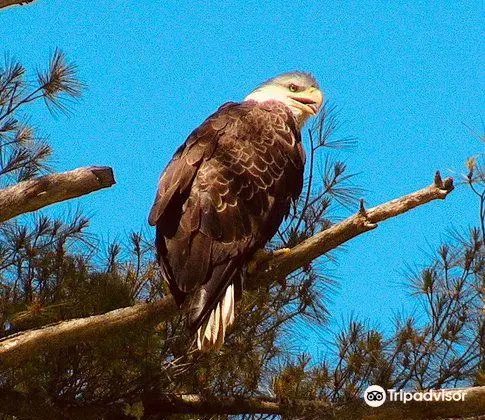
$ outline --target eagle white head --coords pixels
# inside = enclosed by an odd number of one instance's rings
[[[289,72],[270,79],[261,85],[248,95],[245,100],[253,100],[259,102],[264,102],[273,100],[284,103],[292,112],[300,127],[304,124],[309,117],[317,114],[323,102],[323,95],[316,80],[311,74],[303,72]]]

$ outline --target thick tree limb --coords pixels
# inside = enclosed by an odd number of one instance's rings
[[[131,401],[130,405],[123,400],[110,406],[102,405],[82,405],[66,407],[57,407],[45,400],[33,400],[20,392],[0,390],[0,413],[25,418],[37,418],[36,414],[42,411],[43,417],[52,419],[119,418],[134,418],[126,415],[128,406],[133,406],[145,418],[158,418],[167,414],[182,413],[200,416],[213,415],[271,414],[291,418],[298,418],[328,420],[420,420],[443,419],[483,419],[485,415],[485,386],[433,391],[433,396],[443,393],[451,397],[459,391],[467,392],[463,400],[457,401],[416,401],[412,400],[405,403],[398,401],[393,402],[387,401],[380,407],[376,408],[369,407],[361,400],[343,404],[331,404],[322,400],[284,399],[280,400],[273,398],[251,398],[170,394],[159,394],[151,393],[141,396],[141,400]]]
[[[70,199],[91,193],[100,189],[109,187],[115,184],[114,174],[111,168],[94,166],[90,167],[84,167],[62,173],[52,174],[21,182],[15,185],[6,188],[0,191],[0,223],[10,219],[21,214],[34,211],[54,203]]]
[[[129,307],[117,309],[104,314],[65,321],[38,329],[17,333],[0,340],[0,366],[14,364],[26,359],[31,355],[43,350],[66,347],[80,341],[93,339],[111,332],[126,328],[136,324],[144,324],[157,323],[164,319],[170,319],[178,312],[178,308],[170,296],[157,302],[145,304],[139,304]]]
[[[463,401],[409,401],[405,403],[400,401],[392,402],[387,401],[379,408],[368,407],[363,401],[342,405],[332,405],[325,401],[313,400],[285,400],[279,401],[275,399],[243,399],[231,397],[205,397],[198,395],[161,395],[157,397],[152,396],[143,400],[144,412],[146,416],[163,413],[190,413],[199,415],[220,414],[264,414],[287,415],[303,418],[351,420],[363,419],[370,420],[414,420],[457,418],[485,415],[485,386],[445,390],[436,392],[451,396],[458,391],[464,391],[466,394]]]
[[[423,189],[367,210],[362,207],[358,213],[302,242],[287,252],[271,254],[257,260],[252,264],[254,268],[248,280],[248,286],[263,285],[282,278],[316,258],[355,237],[376,227],[376,223],[398,215],[436,199],[444,199],[453,188],[453,179],[446,179],[443,183],[438,172],[433,184]],[[41,351],[69,346],[83,340],[97,339],[101,335],[138,323],[143,324],[156,323],[170,319],[178,313],[175,303],[169,295],[158,302],[141,304],[112,311],[105,314],[65,321],[36,330],[22,332],[0,339],[0,365],[15,365]]]
[[[0,0],[0,9],[16,5],[22,5],[31,3],[35,1],[36,0]]]
[[[387,401],[379,408],[368,407],[363,401],[342,405],[332,405],[325,401],[303,400],[245,399],[230,397],[203,397],[199,395],[162,395],[157,398],[152,397],[143,401],[144,415],[150,415],[162,413],[189,413],[201,415],[214,414],[276,414],[293,416],[303,418],[353,420],[361,419],[384,420],[390,419],[397,420],[416,420],[452,418],[458,418],[485,415],[485,386],[480,387],[451,389],[436,392],[451,396],[458,391],[466,392],[465,399],[461,401],[409,401],[405,403],[400,401],[392,402]]]

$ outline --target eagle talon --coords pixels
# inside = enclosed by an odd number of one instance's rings
[[[292,252],[290,248],[281,248],[272,252],[272,256],[274,257],[282,255],[286,255]]]
[[[263,249],[258,249],[255,253],[253,257],[247,266],[247,274],[251,274],[255,273],[260,266],[264,263],[271,260],[274,257],[287,254],[291,252],[291,248],[282,248],[272,251],[267,251]]]
[[[266,249],[258,249],[254,254],[251,260],[250,261],[247,265],[247,272],[248,274],[252,274],[256,272],[259,266],[263,263],[271,259],[273,253],[265,250]]]

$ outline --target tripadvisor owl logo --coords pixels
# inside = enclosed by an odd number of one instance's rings
[[[375,385],[371,385],[364,391],[364,400],[367,405],[371,407],[381,407],[387,399],[391,402],[401,402],[405,404],[411,401],[421,402],[440,401],[465,401],[467,393],[465,389],[454,389],[448,390],[444,389],[410,392],[402,390],[389,389],[386,391],[381,386]]]
[[[364,395],[364,400],[366,404],[372,407],[378,407],[382,405],[386,400],[386,392],[381,386],[377,385],[371,385],[365,390]]]

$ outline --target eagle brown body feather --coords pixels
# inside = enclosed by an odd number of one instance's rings
[[[288,215],[292,199],[296,200],[302,189],[305,158],[298,126],[290,110],[283,103],[272,101],[261,103],[248,101],[240,103],[226,103],[195,130],[177,151],[160,178],[158,192],[149,217],[150,225],[156,225],[156,243],[159,262],[176,302],[180,307],[189,294],[189,328],[195,331],[204,323],[222,298],[228,286],[233,283],[237,300],[241,293],[245,265],[257,249],[262,248],[276,232],[284,217]]]

